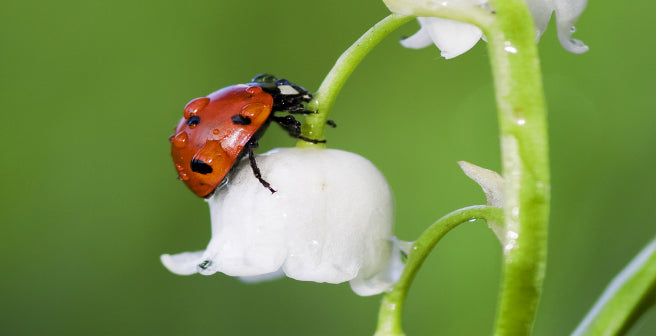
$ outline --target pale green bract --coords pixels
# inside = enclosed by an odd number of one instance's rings
[[[415,34],[401,41],[402,45],[409,48],[418,49],[434,44],[441,50],[441,56],[448,59],[458,56],[472,48],[484,35],[482,30],[474,25],[454,20],[437,17],[425,17],[421,15],[429,11],[437,12],[477,10],[483,10],[493,13],[487,0],[383,0],[391,11],[400,15],[416,15],[421,26],[420,30]],[[536,32],[536,42],[542,36],[553,13],[555,12],[559,41],[566,50],[575,53],[584,53],[589,49],[584,43],[571,37],[575,30],[574,25],[587,5],[587,0],[525,0],[533,18]]]

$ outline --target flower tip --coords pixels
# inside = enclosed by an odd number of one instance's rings
[[[474,25],[449,19],[437,18],[432,18],[419,17],[418,20],[422,27],[420,31],[425,30],[425,34],[429,36],[431,40],[438,48],[441,52],[441,56],[446,59],[450,59],[458,56],[473,48],[483,35],[482,30]]]
[[[196,252],[187,252],[173,255],[165,254],[161,255],[160,259],[163,265],[171,272],[180,275],[189,275],[197,273],[197,266],[198,262],[202,256],[203,252],[201,250]]]
[[[376,295],[391,289],[401,276],[405,267],[403,255],[409,254],[409,247],[414,243],[402,241],[395,237],[391,237],[387,242],[391,247],[390,256],[386,259],[386,263],[384,263],[373,277],[364,276],[359,274],[357,277],[350,281],[351,288],[357,295],[366,296]]]
[[[433,42],[430,36],[425,29],[421,28],[418,32],[409,37],[402,38],[399,43],[404,47],[411,49],[420,49],[428,46],[432,44]]]
[[[558,38],[563,48],[572,53],[580,54],[589,50],[589,48],[581,41],[571,37],[576,30],[575,25],[579,17],[587,6],[587,0],[555,0],[553,4],[555,8]]]
[[[561,46],[562,44],[563,48],[570,52],[577,54],[581,54],[587,52],[590,48],[581,41],[581,40],[570,38],[569,35],[565,38],[560,38]]]

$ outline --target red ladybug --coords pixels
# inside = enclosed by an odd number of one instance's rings
[[[312,97],[307,90],[284,79],[278,79],[274,76],[265,74],[254,77],[250,83],[230,86],[212,93],[206,97],[197,98],[188,103],[184,109],[184,116],[176,127],[175,132],[169,139],[172,144],[171,153],[179,178],[199,197],[209,197],[225,178],[235,164],[243,155],[248,154],[251,167],[256,178],[273,193],[275,190],[262,177],[256,163],[253,151],[258,145],[257,141],[272,121],[277,123],[293,137],[314,143],[322,143],[326,140],[314,140],[301,136],[301,123],[291,114],[307,114],[315,112],[306,110],[303,104],[310,101]],[[275,112],[288,112],[283,116],[276,115]]]

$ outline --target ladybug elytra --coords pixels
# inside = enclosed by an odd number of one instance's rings
[[[250,83],[230,86],[189,102],[184,109],[184,115],[175,129],[175,133],[169,138],[172,145],[171,153],[179,178],[199,197],[209,197],[222,182],[239,159],[247,154],[254,174],[261,184],[272,192],[276,191],[262,177],[253,152],[258,146],[258,140],[271,122],[277,123],[293,137],[314,143],[322,143],[326,140],[309,139],[301,136],[301,123],[294,118],[293,114],[310,114],[315,112],[306,110],[304,104],[310,101],[312,97],[308,91],[283,79],[279,79],[274,76],[265,74],[256,76]],[[286,115],[276,115],[275,112],[286,112]]]

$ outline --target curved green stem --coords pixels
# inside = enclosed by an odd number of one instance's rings
[[[503,173],[505,184],[504,200],[506,241],[504,246],[502,278],[496,320],[495,335],[521,336],[530,335],[540,297],[545,273],[547,249],[547,234],[550,194],[546,110],[534,29],[532,18],[524,0],[497,0],[490,3],[497,17],[492,26],[484,28],[487,37],[496,91],[500,131]]]
[[[626,334],[634,323],[649,309],[656,304],[656,238],[634,258],[627,267],[613,279],[597,302],[572,335],[577,336],[620,335]]]
[[[302,134],[305,138],[316,139],[324,139],[324,131],[330,110],[338,94],[345,82],[361,61],[376,45],[397,28],[415,18],[411,16],[400,16],[392,14],[382,20],[372,27],[341,55],[320,86],[313,99],[308,105],[308,109],[317,112],[308,116],[302,127]],[[324,144],[314,144],[303,140],[299,140],[296,147],[324,147]]]
[[[503,210],[494,207],[486,206],[473,206],[457,210],[441,218],[426,230],[413,245],[403,272],[399,280],[390,292],[386,293],[383,299],[379,313],[379,319],[376,336],[397,336],[404,335],[401,326],[401,315],[403,304],[408,290],[417,272],[431,251],[444,235],[457,226],[463,223],[477,219],[482,219],[499,222],[503,220]]]

